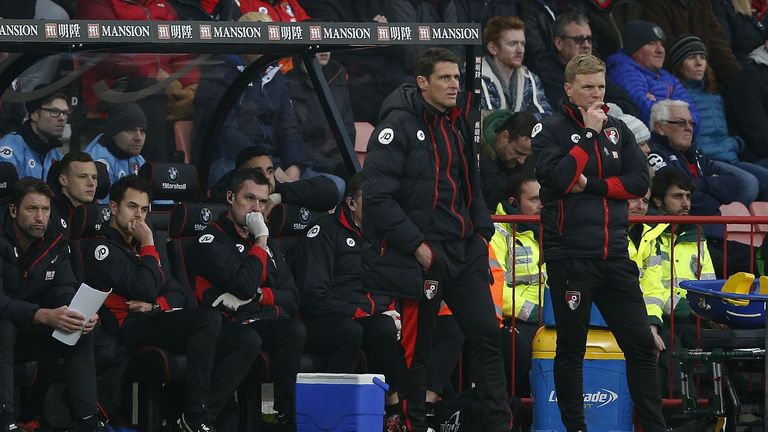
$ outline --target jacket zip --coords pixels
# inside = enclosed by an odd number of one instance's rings
[[[602,196],[602,201],[604,213],[604,236],[603,255],[603,259],[607,259],[608,257],[609,231],[608,226],[610,216],[606,198]],[[598,172],[598,178],[603,180],[602,164],[602,160],[598,144],[598,140],[597,137],[594,141],[594,150],[597,158]]]

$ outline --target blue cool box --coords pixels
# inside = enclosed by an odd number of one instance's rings
[[[610,331],[596,329],[589,332],[583,372],[585,419],[589,432],[630,432],[634,430],[632,420],[632,404],[626,381],[626,365],[623,355]],[[565,432],[555,392],[553,368],[556,338],[555,330],[541,327],[534,340],[531,376],[534,416],[531,432]]]
[[[335,374],[301,373],[297,375],[296,396],[297,432],[319,431],[326,432],[346,432],[381,431],[383,426],[385,397],[388,386],[384,381],[384,375],[368,374]]]

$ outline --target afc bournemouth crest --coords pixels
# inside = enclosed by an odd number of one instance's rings
[[[424,295],[428,300],[432,300],[436,296],[439,284],[439,282],[434,280],[424,280]]]
[[[565,295],[565,299],[567,303],[569,308],[573,311],[577,309],[580,303],[581,297],[581,293],[577,291],[566,291]]]
[[[618,144],[619,138],[619,134],[618,130],[614,127],[609,127],[611,128],[608,128],[603,131],[606,136],[614,145]]]

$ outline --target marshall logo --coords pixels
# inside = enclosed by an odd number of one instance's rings
[[[323,28],[323,37],[326,39],[371,39],[371,32],[370,28],[346,27],[340,27],[336,28]]]
[[[36,25],[28,24],[8,24],[4,25],[0,24],[0,36],[38,36],[38,29]]]
[[[425,297],[429,300],[431,300],[436,296],[439,285],[439,282],[434,280],[425,280],[423,289]]]
[[[173,166],[168,169],[168,177],[171,182],[177,182],[179,173],[176,167]]]
[[[618,131],[615,127],[611,127],[609,128],[608,128],[603,131],[609,141],[615,145],[618,144],[620,136]]]
[[[567,303],[569,308],[573,311],[577,309],[580,303],[581,297],[581,293],[577,291],[566,291],[565,295],[565,299]]]
[[[219,38],[254,38],[258,39],[262,38],[262,28],[254,26],[223,26],[221,27],[214,27],[213,32],[213,37],[218,39]]]

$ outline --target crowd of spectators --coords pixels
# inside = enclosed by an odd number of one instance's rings
[[[26,197],[52,200],[50,232],[66,232],[66,216],[78,205],[97,202],[110,205],[114,223],[104,243],[115,250],[107,261],[92,254],[84,274],[91,283],[115,289],[128,309],[106,306],[113,318],[101,321],[128,350],[147,344],[171,347],[194,357],[203,376],[216,376],[212,358],[225,363],[246,343],[273,352],[281,366],[276,383],[276,407],[284,424],[292,422],[292,379],[305,338],[305,351],[328,357],[326,371],[353,372],[359,350],[375,357],[368,367],[386,373],[397,384],[399,305],[395,299],[372,296],[360,281],[362,177],[345,164],[341,151],[355,152],[333,134],[302,58],[285,58],[262,69],[235,100],[214,140],[206,143],[203,134],[224,91],[262,54],[214,54],[198,65],[189,66],[195,55],[108,54],[84,71],[77,89],[38,97],[23,104],[0,103],[0,161],[13,163],[19,176],[50,182],[52,190],[28,181],[20,186],[5,220],[6,243],[27,250],[11,233],[28,228],[17,215]],[[14,19],[166,20],[392,22],[480,22],[483,36],[482,75],[477,103],[482,118],[479,169],[484,198],[490,213],[537,215],[541,209],[532,159],[531,135],[542,118],[570,109],[564,83],[565,66],[577,55],[592,54],[606,62],[605,107],[609,115],[622,121],[647,158],[653,186],[645,197],[630,200],[630,213],[680,215],[719,215],[722,205],[768,200],[768,0],[387,0],[49,0],[7,1],[0,4],[0,18]],[[182,289],[162,270],[146,227],[121,215],[138,211],[142,222],[152,193],[134,176],[146,162],[177,161],[174,123],[193,122],[189,159],[208,172],[208,198],[230,208],[201,237],[193,295],[171,305],[161,293]],[[525,224],[498,224],[489,248],[491,269],[501,268],[491,289],[503,293],[500,302],[502,335],[517,330],[515,365],[507,358],[507,370],[516,369],[515,397],[529,396],[530,344],[539,319],[540,289],[546,285],[546,269],[538,266],[538,228]],[[670,297],[670,280],[709,278],[716,272],[706,251],[721,248],[722,228],[706,227],[706,238],[698,244],[691,226],[678,226],[672,247],[669,226],[630,226],[646,304],[662,304],[648,313],[656,335],[666,341],[665,317],[671,314],[690,320],[679,285]],[[412,82],[413,64],[426,46],[390,47],[315,55],[338,108],[349,143],[355,143],[357,121],[377,125],[384,99],[403,83]],[[297,266],[281,261],[280,247],[261,229],[273,208],[282,203],[326,211],[336,206],[335,214],[308,228],[305,240],[297,249]],[[159,333],[151,340],[143,336],[145,328],[173,325],[156,315],[123,323],[124,316],[188,307],[186,302],[217,307],[225,318],[238,314],[250,320],[274,319],[276,323],[252,325],[255,335],[230,331],[217,314],[175,327],[196,327],[198,334]],[[190,432],[214,425],[227,402],[227,394],[202,395],[211,383],[191,381],[180,426]],[[26,94],[55,81],[64,60],[54,55],[21,72],[12,90]],[[452,370],[459,347],[436,344],[436,374],[429,384],[431,403],[445,392],[450,373],[440,369],[440,359]],[[656,269],[658,255],[669,249],[702,265],[687,274],[670,275],[669,264]],[[133,93],[161,82],[166,84],[134,102],[117,103],[101,98],[105,88]],[[119,258],[147,271],[152,283],[99,268]],[[253,267],[245,280],[261,292],[232,291],[220,285],[242,283],[233,264],[247,262]],[[387,397],[388,431],[401,430],[396,384]],[[97,162],[101,162],[117,196],[95,197]],[[88,397],[81,395],[79,430],[94,430]],[[0,324],[7,320],[6,304],[16,302],[6,289],[0,295]],[[443,331],[453,342],[462,338],[447,314]],[[218,337],[223,338],[216,354],[193,350]],[[651,236],[658,251],[640,250],[640,240]],[[232,249],[212,262],[205,248]],[[300,316],[306,323],[296,327],[277,321]],[[64,153],[69,122],[73,133],[68,147],[85,151]],[[94,59],[85,56],[69,60],[75,69]],[[4,265],[27,265],[17,257],[3,257]],[[6,408],[0,415],[4,428],[13,420]],[[153,283],[151,295],[131,289]],[[174,339],[198,340],[180,349]],[[199,165],[208,148],[211,167]],[[242,377],[227,381],[230,394]],[[271,254],[263,255],[254,248],[261,243]],[[273,284],[261,291],[268,274]],[[34,324],[53,323],[35,316]],[[254,360],[238,358],[244,368]],[[512,259],[510,249],[524,252]]]

